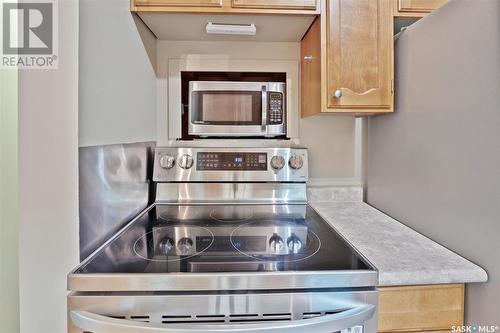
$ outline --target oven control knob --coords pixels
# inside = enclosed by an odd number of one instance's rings
[[[162,254],[167,255],[175,245],[173,240],[171,238],[167,237],[166,237],[162,239],[161,240],[159,244],[159,249]]]
[[[188,255],[193,245],[193,243],[192,239],[185,237],[186,238],[181,238],[178,242],[177,246],[179,251],[181,255]]]
[[[270,238],[269,243],[270,248],[273,253],[278,254],[282,252],[284,247],[284,243],[282,238],[276,234],[275,234]]]
[[[298,254],[302,247],[302,243],[300,239],[297,236],[293,235],[287,239],[288,251],[294,254]]]
[[[171,169],[175,164],[175,159],[173,156],[169,155],[162,155],[160,158],[159,163],[162,168],[167,169]]]
[[[297,170],[303,167],[303,160],[301,156],[299,155],[294,155],[290,157],[289,161],[289,165],[292,169],[296,169]]]
[[[271,167],[275,170],[279,170],[283,168],[285,164],[285,160],[283,156],[276,155],[272,157],[270,163]]]
[[[178,161],[179,166],[183,169],[189,169],[192,167],[193,163],[193,159],[191,155],[185,154],[181,156]]]

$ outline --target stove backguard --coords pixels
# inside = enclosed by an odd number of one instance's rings
[[[79,195],[80,259],[83,260],[144,209],[145,209],[152,198],[150,183],[151,178],[154,143],[121,144],[85,147],[79,148]]]

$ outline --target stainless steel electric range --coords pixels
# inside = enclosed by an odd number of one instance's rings
[[[68,275],[68,312],[69,332],[105,333],[110,332],[271,332],[343,332],[376,333],[377,271],[307,204],[306,183],[308,176],[307,149],[270,148],[157,148],[155,152],[153,178],[156,189],[156,201],[84,261]]]

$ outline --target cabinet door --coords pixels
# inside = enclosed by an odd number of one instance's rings
[[[316,1],[320,0],[232,0],[232,7],[239,8],[251,8],[284,9],[314,10],[316,9]]]
[[[327,4],[327,87],[326,91],[327,107],[344,112],[351,110],[372,112],[374,108],[378,111],[392,111],[393,51],[393,25],[391,0],[329,0]]]
[[[450,331],[451,326],[459,326],[463,325],[464,298],[464,284],[447,284],[445,285],[409,286],[389,287],[379,287],[378,332],[417,332],[430,331]]]
[[[134,0],[134,6],[156,6],[177,7],[222,7],[222,0]]]
[[[442,5],[448,1],[446,0],[397,0],[398,6],[398,11],[400,12],[413,13],[411,12],[422,13],[429,13]]]

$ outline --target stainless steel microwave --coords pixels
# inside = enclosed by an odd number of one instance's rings
[[[188,134],[206,137],[277,137],[286,135],[286,84],[281,82],[255,82],[211,81],[189,81]]]

